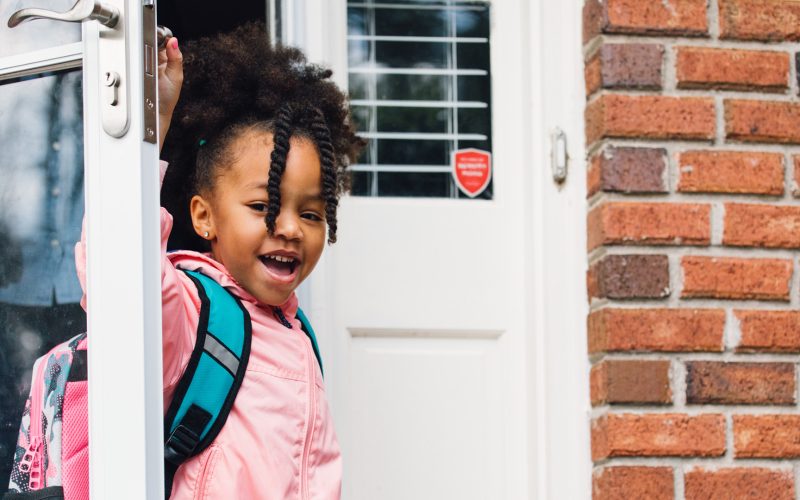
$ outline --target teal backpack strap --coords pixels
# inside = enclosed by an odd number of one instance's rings
[[[324,375],[324,373],[321,356],[317,340],[313,329],[309,320],[302,310],[298,307],[296,315],[297,319],[301,322],[301,327],[302,329],[310,339],[314,353],[319,365],[321,373]]]
[[[251,320],[247,311],[237,298],[212,279],[197,271],[184,271],[197,287],[201,304],[196,343],[185,371],[178,383],[164,421],[165,447],[165,498],[169,498],[175,473],[180,465],[189,458],[200,453],[214,440],[225,423],[245,374],[250,352],[251,336]]]

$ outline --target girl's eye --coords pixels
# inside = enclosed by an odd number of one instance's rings
[[[249,205],[251,209],[256,210],[254,211],[265,213],[267,210],[267,205],[263,203],[255,203]]]
[[[323,219],[321,216],[313,212],[305,212],[300,216],[303,218],[314,221],[322,221]]]

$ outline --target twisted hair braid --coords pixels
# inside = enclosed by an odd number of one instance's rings
[[[292,131],[292,122],[294,111],[291,105],[285,103],[278,111],[273,126],[273,149],[271,153],[269,175],[267,187],[268,195],[268,202],[267,213],[265,217],[265,223],[270,234],[274,233],[276,220],[280,211],[281,200],[280,189],[281,179],[286,166],[287,157],[290,146],[289,142]]]
[[[291,135],[298,135],[309,139],[315,144],[319,154],[321,167],[321,180],[322,196],[325,202],[325,217],[328,227],[328,243],[336,242],[339,175],[334,148],[324,114],[316,107],[298,110],[288,103],[281,106],[271,126],[273,134],[273,150],[271,154],[269,176],[267,185],[268,197],[268,206],[265,221],[268,231],[274,233],[276,221],[280,211],[281,199],[280,190],[281,180],[286,167],[286,162],[290,146]],[[302,116],[301,111],[306,111],[308,116]]]
[[[322,180],[322,192],[326,205],[326,220],[329,228],[328,243],[336,243],[338,196],[337,198],[338,176],[335,153],[329,129],[323,114],[318,108],[314,108],[311,125],[311,131],[320,153]]]

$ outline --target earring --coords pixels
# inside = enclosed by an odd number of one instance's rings
[[[209,233],[210,232],[206,231],[204,233],[204,238],[208,239],[209,237]]]

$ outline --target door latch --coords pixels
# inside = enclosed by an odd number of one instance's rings
[[[551,165],[553,177],[556,182],[561,183],[565,181],[567,176],[568,158],[566,134],[560,128],[556,128],[551,135]]]

